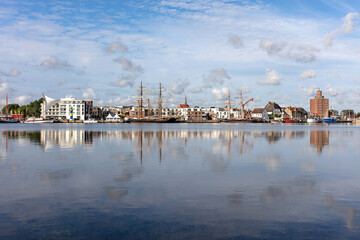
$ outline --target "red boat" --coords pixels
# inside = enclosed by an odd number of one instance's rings
[[[297,120],[291,119],[287,119],[289,120],[285,120],[285,123],[297,123]]]

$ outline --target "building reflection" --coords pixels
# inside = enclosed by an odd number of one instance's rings
[[[321,153],[324,147],[329,145],[329,131],[310,131],[310,144],[316,147],[318,153]]]
[[[79,129],[65,129],[61,130],[22,131],[3,131],[1,135],[4,139],[23,139],[37,145],[41,145],[44,151],[50,150],[55,148],[68,149],[74,148],[79,145],[93,145],[96,140],[109,139],[118,139],[135,143],[141,163],[144,156],[144,148],[146,147],[148,153],[152,150],[157,150],[152,152],[158,154],[159,162],[162,161],[164,150],[168,150],[172,148],[164,148],[170,145],[172,140],[180,140],[183,146],[187,147],[188,143],[191,139],[216,141],[216,148],[220,151],[229,155],[232,153],[241,155],[250,153],[254,147],[254,139],[260,137],[265,139],[268,144],[274,143],[282,139],[290,140],[304,137],[305,131],[269,131],[265,132],[247,131],[241,130],[237,131],[231,130],[216,130],[212,131],[196,130],[148,130],[122,131],[90,131]],[[311,143],[316,142],[320,145],[323,141],[326,146],[326,141],[319,140],[319,137],[313,137],[314,133],[311,131]],[[315,134],[322,134],[320,132]],[[6,147],[8,141],[6,140]]]

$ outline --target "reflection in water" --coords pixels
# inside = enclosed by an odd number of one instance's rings
[[[30,131],[0,131],[0,222],[5,230],[0,230],[0,239],[27,238],[38,239],[44,236],[48,238],[119,239],[242,239],[300,238],[330,238],[344,234],[345,238],[356,238],[360,233],[359,199],[360,165],[355,160],[360,151],[357,147],[359,140],[360,130],[354,130],[350,133],[303,129],[290,130],[273,128],[269,130],[240,128],[229,129],[213,128],[183,130],[139,127],[133,130],[98,131],[79,129],[70,129]],[[329,141],[330,134],[334,142],[346,139],[350,144],[345,148],[333,147]],[[332,151],[330,155],[318,154],[310,149],[316,147],[319,154],[325,146]]]
[[[310,134],[310,144],[315,146],[317,150],[318,153],[321,153],[324,147],[325,146],[329,145],[329,131],[311,131]]]

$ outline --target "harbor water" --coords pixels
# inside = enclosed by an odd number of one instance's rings
[[[360,239],[360,127],[349,125],[306,125],[221,123],[221,124],[48,124],[41,125],[21,124],[1,124],[0,129],[0,239]]]

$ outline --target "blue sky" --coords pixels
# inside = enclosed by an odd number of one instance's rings
[[[166,86],[168,106],[175,106],[182,102],[186,94],[190,105],[215,106],[224,106],[225,94],[229,88],[234,95],[242,88],[248,98],[254,97],[255,101],[249,104],[250,108],[263,106],[269,101],[274,101],[283,106],[302,106],[309,110],[309,100],[318,88],[322,89],[326,97],[330,98],[330,107],[340,110],[350,107],[360,112],[360,60],[359,1],[220,1],[216,0],[176,1],[14,1],[2,0],[0,4],[0,98],[4,99],[8,91],[11,102],[24,104],[40,97],[42,92],[54,98],[72,96],[82,99],[93,99],[96,105],[125,105],[134,104],[138,84],[141,80],[149,88],[154,105],[157,84],[161,81]]]

